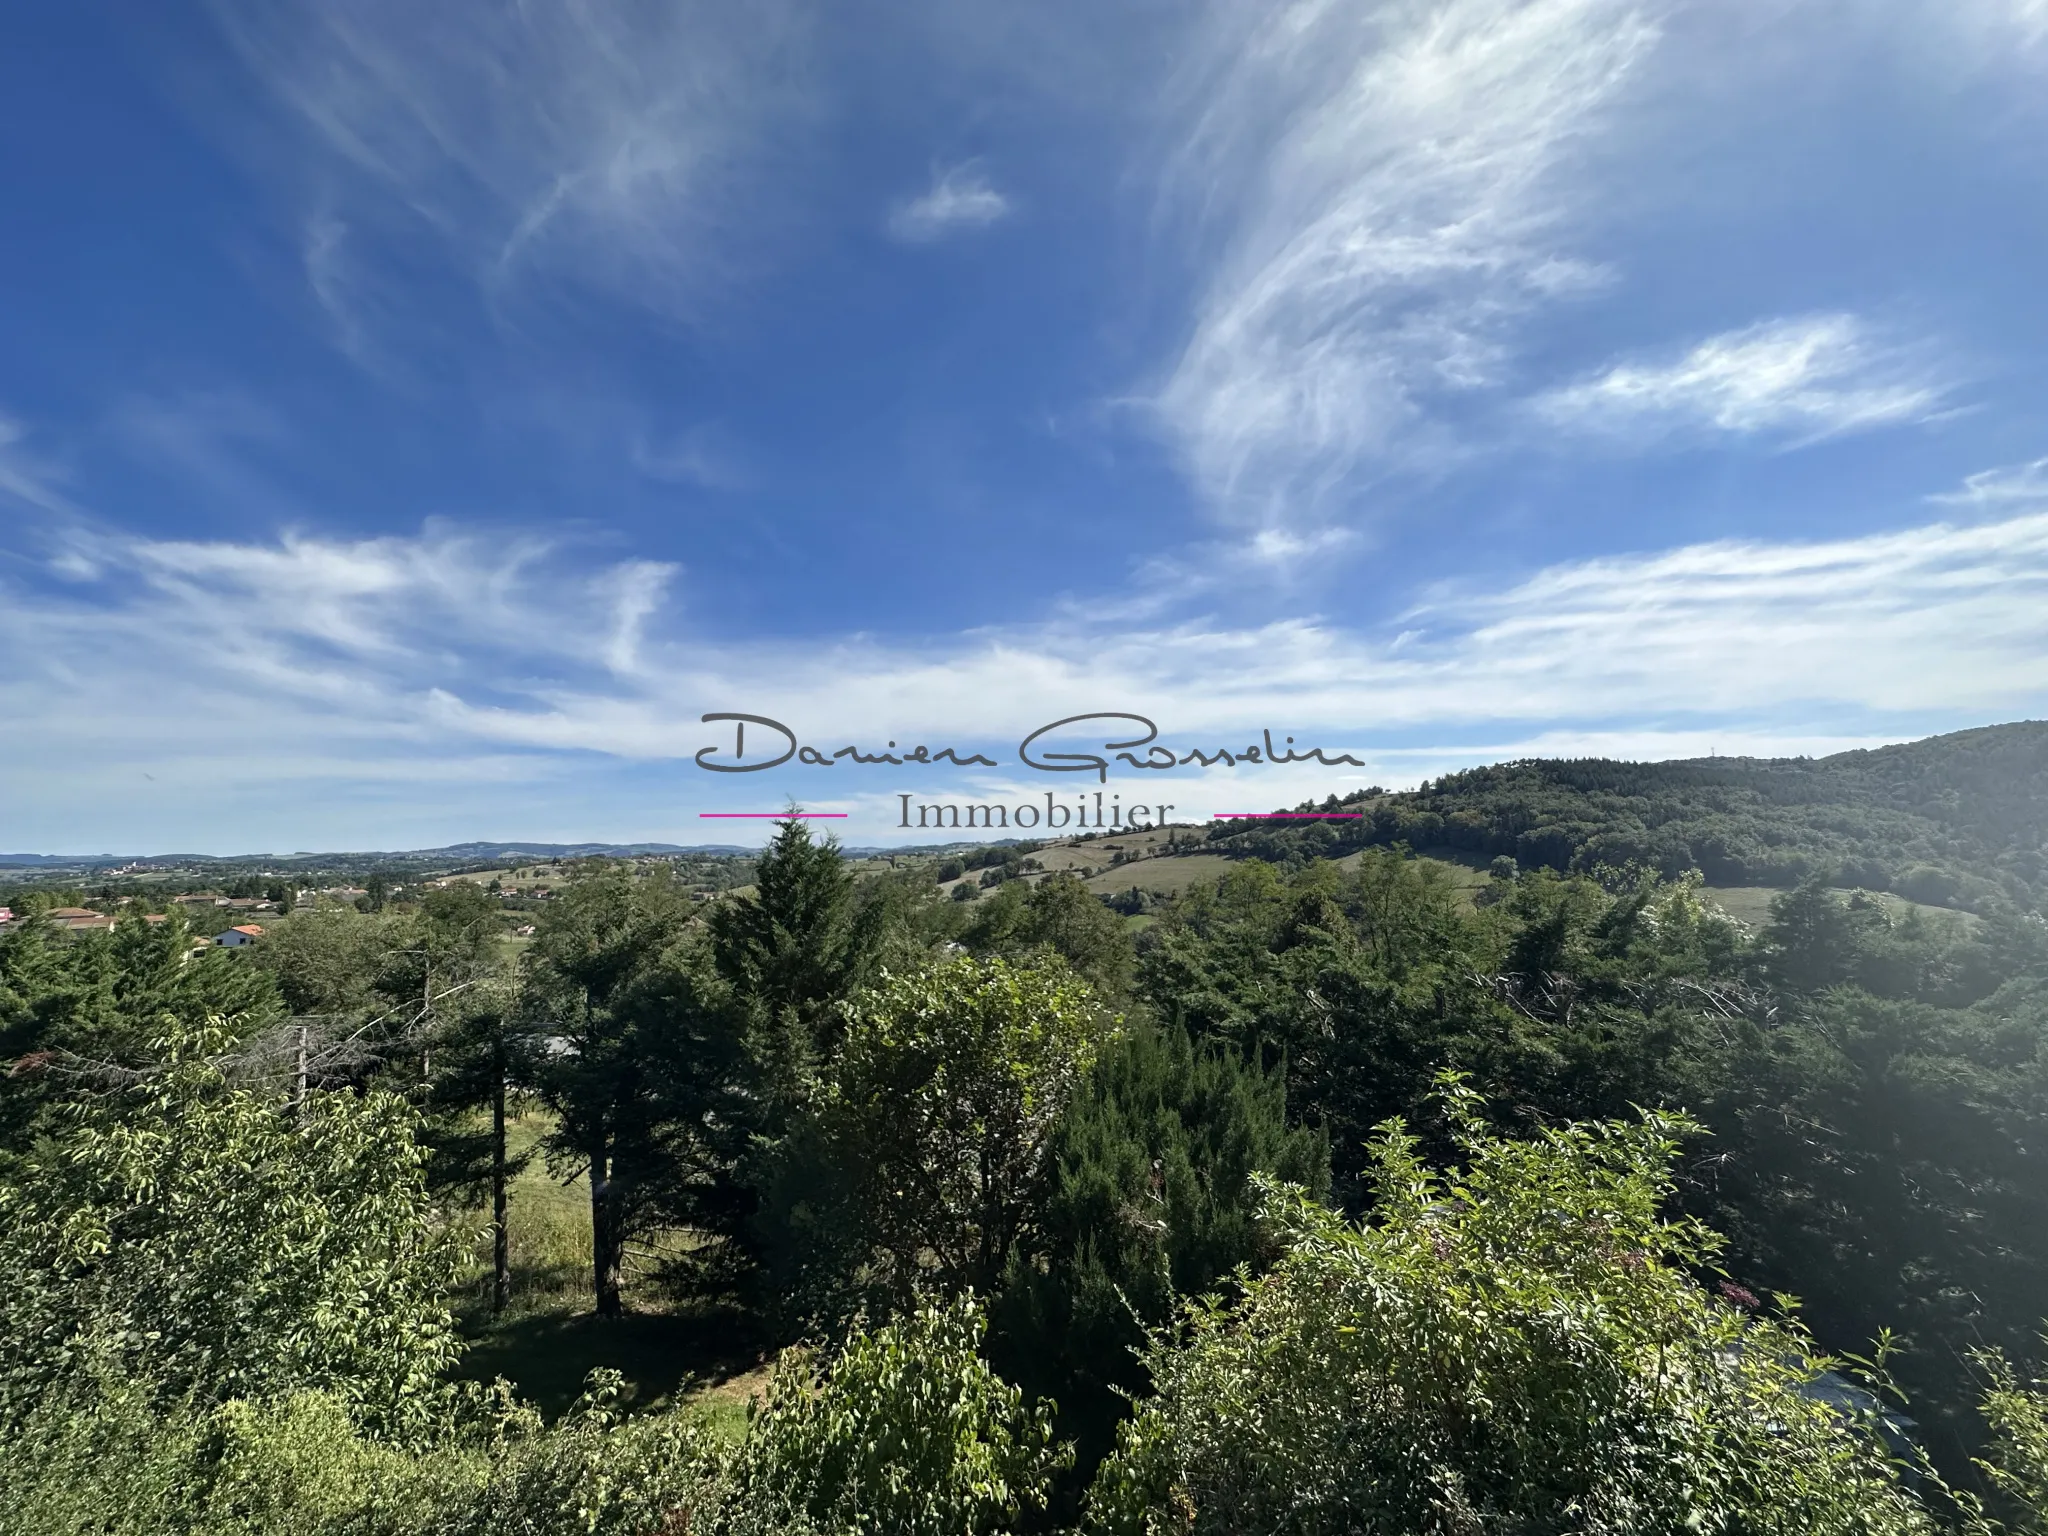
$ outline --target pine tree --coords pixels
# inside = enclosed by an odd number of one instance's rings
[[[642,882],[615,871],[585,875],[549,906],[525,960],[523,1005],[532,1028],[543,1038],[538,1086],[559,1124],[548,1140],[551,1163],[581,1166],[588,1176],[591,1203],[594,1307],[599,1316],[619,1316],[624,1247],[632,1229],[652,1216],[668,1116],[653,1091],[646,1040],[651,1021],[642,1000],[653,975],[682,934],[689,916],[687,898],[665,872]]]
[[[1321,1131],[1288,1127],[1283,1072],[1262,1069],[1227,1050],[1197,1048],[1180,1027],[1135,1030],[1108,1049],[1060,1122],[1053,1148],[1055,1173],[1033,1249],[1015,1262],[992,1311],[994,1359],[1005,1375],[1060,1404],[1062,1431],[1078,1441],[1082,1480],[1108,1450],[1124,1392],[1141,1390],[1145,1378],[1136,1354],[1147,1328],[1167,1322],[1178,1296],[1204,1294],[1225,1284],[1237,1266],[1269,1259],[1256,1220],[1255,1173],[1298,1183],[1319,1199],[1329,1190],[1329,1147]]]
[[[786,1073],[830,1054],[839,1037],[835,1008],[865,976],[880,942],[881,908],[861,909],[855,900],[854,883],[834,836],[815,843],[806,823],[793,817],[784,821],[756,865],[755,894],[721,902],[710,914],[713,957],[718,973],[755,1016],[756,1028],[778,1043],[769,1053],[783,1057]],[[806,1058],[798,1064],[785,1060],[794,1053]]]
[[[552,1165],[585,1170],[591,1185],[595,1309],[601,1316],[618,1316],[625,1245],[637,1231],[684,1226],[712,1239],[692,1254],[693,1281],[728,1280],[751,1263],[749,1219],[754,1197],[741,1178],[741,1157],[763,1123],[763,1097],[746,1014],[719,978],[687,894],[666,868],[642,879],[616,869],[587,871],[549,907],[523,964],[522,1007],[536,1038],[531,1071],[540,1094],[559,1120],[546,1145]]]
[[[508,988],[493,988],[435,1034],[434,1070],[425,1105],[429,1117],[423,1131],[432,1153],[427,1172],[431,1187],[486,1195],[490,1204],[493,1247],[492,1311],[502,1313],[510,1299],[509,1183],[528,1163],[533,1153],[511,1156],[507,1141],[508,1108],[515,1083],[532,1071],[536,1042],[512,1003]],[[472,1129],[472,1117],[480,1107],[489,1117],[485,1129]]]

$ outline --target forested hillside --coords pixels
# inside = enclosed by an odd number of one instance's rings
[[[2048,723],[2024,721],[1819,759],[1712,758],[1638,764],[1598,759],[1517,761],[1452,774],[1411,792],[1332,799],[1323,808],[1362,810],[1360,822],[1283,830],[1245,822],[1224,824],[1211,842],[1268,857],[1327,855],[1396,843],[1513,858],[1524,867],[1579,871],[1634,865],[1672,876],[1697,867],[1711,885],[1791,886],[1818,872],[1843,887],[1895,892],[1912,900],[1982,912],[2006,902],[2036,909],[2048,895]]]

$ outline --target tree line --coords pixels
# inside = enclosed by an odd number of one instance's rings
[[[1606,760],[1527,760],[1454,773],[1407,793],[1368,792],[1326,801],[1321,809],[1356,811],[1358,819],[1292,827],[1264,823],[1219,823],[1210,838],[1226,849],[1278,861],[1340,855],[1368,845],[1442,848],[1571,873],[1632,865],[1674,878],[1696,867],[1711,884],[1790,887],[1818,873],[1842,886],[1894,892],[1923,903],[1987,912],[2003,907],[2037,908],[2048,895],[2048,725],[2029,721],[1815,760],[1716,758],[1641,764]]]
[[[706,906],[661,872],[592,866],[553,903],[514,962],[481,894],[458,886],[384,914],[297,913],[251,955],[186,954],[174,924],[1,936],[0,1313],[11,1347],[0,1435],[49,1523],[131,1478],[174,1529],[675,1529],[736,1531],[1090,1529],[1109,1531],[2036,1529],[2048,1472],[2043,1400],[2028,1384],[2048,1292],[2048,1223],[2036,1170],[2048,1118],[2048,935],[2037,916],[1929,917],[1804,881],[1754,934],[1716,910],[1695,875],[1500,869],[1481,904],[1397,847],[1352,862],[1246,860],[1132,927],[1069,876],[1006,880],[973,904],[940,900],[927,870],[856,881],[835,848],[788,821],[758,863],[753,892]],[[653,1232],[687,1232],[660,1283],[737,1308],[784,1356],[770,1401],[734,1444],[715,1443],[685,1415],[618,1416],[603,1381],[569,1422],[542,1427],[506,1396],[453,1385],[443,1208],[471,1196],[493,1213],[503,1298],[507,1101],[525,1093],[551,1112],[544,1155],[589,1194],[592,1310],[621,1312],[627,1251]]]

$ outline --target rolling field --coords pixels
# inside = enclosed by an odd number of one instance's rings
[[[1176,894],[1198,883],[1219,878],[1237,861],[1215,854],[1192,854],[1183,856],[1146,858],[1130,864],[1109,868],[1106,863],[1095,873],[1083,876],[1083,882],[1089,890],[1102,894],[1113,894],[1133,889],[1162,894]]]

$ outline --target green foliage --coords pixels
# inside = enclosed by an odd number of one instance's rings
[[[1054,1442],[1049,1408],[1027,1409],[1021,1391],[998,1378],[979,1357],[984,1320],[971,1295],[945,1305],[925,1307],[874,1333],[854,1339],[827,1372],[817,1373],[810,1357],[794,1351],[778,1371],[766,1408],[753,1422],[717,1503],[698,1528],[708,1536],[971,1536],[1014,1529],[1045,1502],[1052,1476],[1071,1456]]]
[[[983,1321],[971,1298],[925,1310],[853,1343],[828,1368],[796,1351],[780,1367],[766,1406],[731,1447],[686,1412],[621,1416],[617,1376],[603,1377],[562,1423],[545,1429],[531,1412],[506,1402],[416,1448],[365,1437],[344,1401],[314,1390],[226,1403],[208,1412],[154,1400],[112,1376],[45,1400],[0,1440],[0,1536],[603,1536],[842,1536],[856,1532],[965,1536],[1013,1529],[1040,1506],[1067,1453],[1053,1442],[1048,1412],[1032,1410],[978,1358]]]
[[[599,871],[578,880],[550,905],[524,958],[524,1007],[533,1032],[549,1042],[538,1075],[539,1093],[559,1117],[547,1149],[556,1167],[585,1169],[591,1190],[595,1309],[603,1316],[621,1311],[620,1274],[625,1243],[634,1232],[694,1216],[718,1230],[733,1226],[736,1195],[728,1176],[745,1128],[745,1060],[738,1019],[721,1003],[704,954],[691,941],[689,896],[664,873],[637,880],[622,871]]]
[[[2004,1356],[1994,1351],[1978,1351],[1976,1362],[1991,1378],[1981,1406],[1992,1431],[1987,1455],[1977,1464],[1986,1474],[2004,1520],[1993,1528],[2013,1536],[2039,1536],[2048,1531],[2048,1383],[2022,1381]]]
[[[189,1500],[204,1456],[202,1415],[157,1410],[151,1390],[122,1381],[117,1374],[85,1370],[51,1385],[0,1428],[0,1536],[183,1536],[194,1529]]]
[[[1232,1044],[1251,1059],[1285,1063],[1288,1101],[1295,1118],[1329,1128],[1341,1197],[1355,1204],[1366,1136],[1382,1119],[1420,1111],[1435,1074],[1448,1065],[1468,1070],[1511,1104],[1528,1103],[1562,1065],[1554,1031],[1510,1006],[1489,979],[1499,967],[1492,936],[1472,920],[1436,867],[1373,850],[1347,875],[1325,863],[1289,875],[1256,860],[1242,862],[1211,887],[1194,890],[1150,932],[1141,963],[1140,993],[1160,1018],[1180,1020],[1199,1036]]]
[[[74,1126],[30,1156],[22,1180],[0,1188],[0,1333],[9,1343],[0,1371],[0,1420],[19,1417],[35,1399],[87,1366],[115,1368],[165,1396],[208,1403],[300,1387],[331,1390],[367,1422],[401,1433],[431,1423],[442,1397],[438,1380],[458,1348],[439,1296],[453,1274],[454,1250],[427,1218],[412,1113],[389,1095],[322,1097],[293,1118],[281,1101],[232,1087],[205,1053],[224,1042],[220,1033],[178,1031],[163,1039],[161,1064],[121,1090],[83,1106]]]
[[[79,1089],[78,1067],[93,1063],[135,1067],[149,1059],[153,1042],[171,1022],[194,1028],[210,1018],[226,1019],[240,1038],[277,1019],[280,1001],[266,976],[226,949],[193,950],[192,934],[179,914],[153,925],[131,910],[108,932],[65,935],[35,923],[0,931],[0,1061],[10,1065],[0,1076],[0,1165],[53,1124],[53,1113]]]
[[[409,1454],[353,1437],[336,1403],[316,1394],[299,1394],[276,1403],[229,1403],[211,1422],[214,1451],[202,1504],[206,1530],[350,1535],[417,1533],[421,1536],[663,1536],[702,1498],[717,1472],[717,1448],[693,1423],[674,1414],[625,1421],[612,1406],[618,1383],[601,1380],[561,1425],[544,1431],[529,1412],[504,1411],[486,1433],[445,1441],[423,1454]]]
[[[748,1001],[768,1028],[784,1032],[789,1048],[828,1054],[837,1039],[836,1005],[867,975],[878,941],[883,908],[861,909],[855,899],[853,881],[833,837],[814,843],[807,823],[793,818],[779,824],[777,835],[756,863],[755,895],[721,902],[709,916],[714,958],[719,974],[737,995]]]
[[[1773,1030],[1736,1029],[1692,1099],[1716,1133],[1718,1156],[1697,1204],[1731,1237],[1733,1255],[1755,1281],[1799,1293],[1815,1328],[1850,1349],[1891,1326],[1908,1345],[1893,1369],[1917,1400],[1924,1431],[1953,1463],[1974,1434],[1968,1350],[1981,1343],[2024,1352],[2037,1333],[2048,1292],[2048,1196],[2037,1166],[2048,1139],[2048,985],[2021,982],[1973,1010],[1941,1010],[1846,989],[1821,998],[1800,1022]]]
[[[1123,922],[1072,874],[1056,873],[1035,884],[1013,881],[1002,883],[992,898],[980,904],[961,939],[975,953],[1017,959],[1045,950],[1060,956],[1104,997],[1121,997],[1129,990],[1134,968],[1134,953]]]
[[[1322,864],[1292,874],[1246,860],[1213,888],[1192,893],[1148,935],[1140,992],[1158,1014],[1287,1061],[1290,1112],[1330,1128],[1343,1203],[1362,1210],[1370,1193],[1357,1179],[1367,1127],[1392,1115],[1408,1118],[1434,1158],[1451,1156],[1427,1088],[1443,1066],[1469,1071],[1504,1128],[1627,1114],[1633,1104],[1689,1110],[1715,1131],[1681,1185],[1687,1205],[1730,1236],[1730,1261],[1753,1283],[1806,1297],[1810,1323],[1835,1349],[1861,1351],[1887,1326],[1905,1335],[1895,1370],[1914,1395],[1927,1439],[1951,1474],[1964,1476],[1976,1430],[1965,1352],[1981,1341],[2020,1351],[2038,1327],[2048,1289],[2048,1218],[2032,1168],[2048,1147],[2048,931],[2034,918],[1931,919],[1809,883],[1780,898],[1774,923],[1753,941],[1714,908],[1695,876],[1520,874],[1473,913],[1416,861],[1369,849],[1348,879]]]
[[[992,1289],[1042,1207],[1054,1128],[1112,1024],[1095,1004],[1087,987],[1055,960],[1031,967],[962,958],[903,976],[888,976],[846,1006],[844,1042],[806,1108],[770,1158],[764,1221],[789,1307],[799,1316],[842,1319],[862,1304],[899,1308],[924,1287]]]
[[[268,927],[264,943],[250,952],[254,965],[271,975],[289,1012],[296,1017],[335,1017],[360,1021],[383,1010],[376,1006],[380,993],[378,982],[386,955],[397,947],[398,918],[372,917],[347,908],[325,905],[299,910]]]
[[[1817,872],[1832,872],[1843,883],[1981,911],[2012,903],[2036,907],[2048,893],[2048,724],[2029,722],[1965,731],[1908,744],[1811,760],[1712,759],[1643,764],[1596,760],[1525,760],[1450,775],[1411,793],[1356,796],[1342,803],[1366,813],[1358,822],[1312,824],[1308,829],[1221,823],[1213,836],[1224,846],[1279,861],[1339,854],[1360,846],[1444,847],[1566,872],[1632,864],[1673,876],[1698,867],[1712,884],[1792,886]]]
[[[1036,1231],[1013,1261],[993,1311],[996,1332],[991,1358],[1034,1397],[1057,1400],[1062,1430],[1076,1439],[1084,1475],[1106,1454],[1127,1394],[1145,1386],[1139,1355],[1148,1328],[1167,1323],[1180,1296],[1206,1294],[1273,1256],[1270,1238],[1257,1221],[1259,1175],[1290,1181],[1320,1197],[1328,1192],[1329,1147],[1319,1132],[1287,1125],[1284,1086],[1278,1071],[1263,1071],[1226,1049],[1196,1048],[1183,1031],[1137,1028],[1108,1045],[1058,1124],[1051,1149],[1053,1174]]]
[[[1374,1221],[1356,1228],[1298,1196],[1276,1191],[1272,1211],[1294,1250],[1232,1306],[1192,1305],[1183,1347],[1162,1333],[1148,1356],[1158,1395],[1140,1406],[1094,1487],[1093,1523],[1104,1532],[1243,1536],[1486,1531],[1916,1532],[1933,1529],[1869,1430],[1801,1389],[1818,1362],[1795,1324],[1760,1320],[1712,1298],[1690,1277],[1716,1249],[1705,1228],[1661,1219],[1680,1122],[1587,1123],[1516,1141],[1485,1135],[1464,1089],[1450,1090],[1460,1166],[1432,1172],[1409,1133],[1390,1126],[1373,1145]]]
[[[421,1449],[404,1448],[363,1436],[345,1404],[329,1394],[305,1391],[262,1401],[236,1400],[209,1412],[148,1407],[144,1396],[110,1379],[93,1395],[46,1404],[0,1444],[1,1536],[457,1536],[674,1536],[719,1475],[722,1448],[692,1420],[676,1414],[625,1420],[613,1409],[617,1381],[603,1382],[560,1424],[544,1430],[532,1413],[501,1402],[495,1415]]]
[[[1755,936],[1722,914],[1641,812],[1682,780],[1640,776],[1601,830],[1560,843],[1514,808],[1533,782],[1592,806],[1606,769],[1541,764],[1446,790],[1463,810],[1401,798],[1356,835],[1478,836],[1477,794],[1515,831],[1477,895],[1401,849],[1367,846],[1343,869],[1311,855],[1348,847],[1344,828],[1223,834],[1275,854],[1154,908],[1134,958],[1125,925],[1070,875],[1030,882],[1020,848],[960,858],[995,886],[975,905],[939,901],[924,866],[856,881],[834,847],[785,825],[750,897],[701,907],[665,873],[585,860],[549,902],[516,979],[501,966],[501,909],[471,884],[396,892],[381,914],[321,908],[283,918],[256,951],[191,953],[176,920],[71,936],[28,922],[0,941],[0,1199],[0,1532],[799,1532],[1051,1529],[1135,1410],[1097,1482],[1096,1522],[1112,1530],[1908,1531],[1929,1519],[1883,1458],[1853,1389],[1808,1381],[1820,1347],[1878,1352],[1911,1397],[1915,1437],[1950,1476],[1981,1467],[1986,1507],[1958,1498],[1968,1536],[2042,1528],[2044,1394],[2017,1374],[2048,1295],[2048,924],[1982,903],[1957,863],[2030,809],[2025,787],[1959,798],[1880,753],[1862,764],[1745,766],[1788,882],[1808,834],[1856,843],[1871,827],[1826,785],[1912,784],[1948,841],[1914,846],[1894,885],[1985,907],[1974,919],[1804,882]],[[634,1233],[689,1228],[690,1285],[739,1304],[701,1318],[829,1328],[838,1356],[793,1356],[737,1451],[686,1414],[622,1414],[614,1381],[558,1426],[444,1381],[454,1342],[439,1297],[454,1268],[422,1171],[461,1194],[516,1162],[475,1121],[516,1083],[545,1094],[556,1172],[591,1174],[594,1280],[601,1308],[622,1306],[619,1253]],[[355,1048],[313,1058],[307,1095],[264,1093],[294,1073],[296,1031]],[[1803,1325],[1763,1310],[1717,1263],[1755,1290],[1799,1293]],[[1982,1344],[1994,1382],[1979,1432],[1967,1351]],[[1715,1133],[1672,1164],[1682,1117]],[[1053,1429],[1079,1441],[1079,1476],[1062,1476]],[[1467,1073],[1481,1100],[1436,1089],[1446,1067]],[[1986,880],[2008,890],[2025,860],[2000,854]],[[1331,1186],[1363,1227],[1315,1207]],[[1702,794],[1698,815],[1749,814]]]

